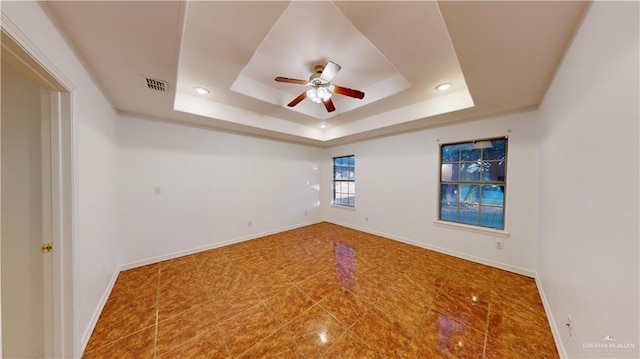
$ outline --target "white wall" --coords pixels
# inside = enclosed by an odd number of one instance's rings
[[[82,340],[87,340],[90,333],[92,320],[118,265],[118,220],[116,202],[117,187],[115,178],[116,140],[115,122],[117,115],[63,37],[37,2],[21,2],[3,1],[1,10],[6,19],[15,25],[32,44],[34,50],[43,54],[74,86],[72,115],[74,128],[74,219],[74,274],[75,306],[74,310],[75,328],[75,338],[65,338],[72,341],[77,356],[81,353]]]
[[[75,217],[75,351],[78,356],[113,275],[120,264],[134,264],[303,224],[321,218],[528,274],[537,270],[554,318],[561,327],[568,312],[574,316],[574,337],[561,336],[570,356],[585,356],[583,342],[596,342],[609,333],[620,341],[638,342],[638,16],[637,3],[594,3],[540,110],[356,143],[326,150],[128,117],[118,117],[50,20],[36,2],[2,2],[2,12],[24,32],[25,36],[74,83]],[[493,249],[496,237],[435,226],[437,211],[438,138],[442,143],[509,134],[509,151],[506,230],[512,235],[504,240],[504,250]],[[357,209],[352,211],[330,206],[330,156],[356,153]],[[608,188],[623,189],[624,195],[614,195],[611,190],[593,191],[605,182]],[[539,144],[536,137],[539,117],[541,121]],[[161,187],[161,194],[154,195],[155,187]]]
[[[397,239],[529,275],[534,274],[537,233],[537,174],[536,119],[535,112],[525,112],[485,120],[431,129],[330,148],[325,151],[322,163],[322,208],[324,216],[330,221]],[[509,135],[505,230],[511,234],[507,239],[439,226],[434,223],[438,216],[438,203],[439,143],[445,143]],[[332,157],[355,153],[356,163],[356,209],[352,210],[330,205],[331,195]],[[504,250],[496,250],[494,246],[497,239],[504,240]]]
[[[1,205],[2,217],[1,249],[2,293],[2,329],[3,355],[8,358],[31,358],[42,357],[44,353],[43,300],[43,270],[42,255],[39,249],[42,242],[42,187],[40,86],[2,60],[2,141],[1,157],[2,171]]]
[[[117,199],[121,216],[119,233],[120,261],[126,268],[211,247],[317,221],[321,218],[318,206],[319,159],[322,149],[244,136],[195,127],[124,116],[119,122],[120,151],[118,161],[120,192]],[[155,194],[156,188],[160,190],[161,194]]]
[[[540,108],[540,241],[538,261],[538,275],[554,320],[561,336],[561,343],[569,357],[609,357],[619,355],[638,358],[639,354],[639,232],[638,228],[639,164],[639,62],[638,51],[639,7],[637,2],[593,2]],[[583,349],[585,343],[600,343],[606,335],[611,335],[620,343],[634,343],[636,348],[629,353],[595,352]],[[573,317],[573,338],[564,326],[568,313]]]

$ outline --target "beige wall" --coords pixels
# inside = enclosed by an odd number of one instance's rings
[[[42,239],[42,196],[40,88],[35,82],[18,72],[10,65],[2,61],[1,160],[1,201],[2,225],[1,229],[2,331],[3,353],[5,358],[37,358],[43,356],[43,310],[42,261],[39,249]]]

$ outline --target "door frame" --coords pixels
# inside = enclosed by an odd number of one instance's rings
[[[28,71],[32,76],[49,94],[47,104],[42,104],[49,110],[47,134],[43,132],[43,144],[49,148],[50,170],[45,176],[50,176],[50,202],[51,214],[50,221],[42,223],[48,227],[44,229],[54,246],[50,258],[52,270],[50,287],[51,297],[49,313],[45,307],[45,315],[48,315],[52,325],[45,329],[45,357],[59,358],[76,356],[75,319],[74,310],[77,298],[74,294],[74,242],[76,230],[77,207],[76,166],[73,119],[75,110],[74,101],[76,87],[30,40],[5,14],[1,13],[0,25],[1,31],[2,57],[10,58],[12,63]],[[2,338],[0,325],[0,347]]]

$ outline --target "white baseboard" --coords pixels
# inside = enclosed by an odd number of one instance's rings
[[[537,272],[523,268],[472,256],[438,247],[426,245],[424,243],[420,243],[401,237],[360,227],[327,219],[325,221],[331,223],[364,232],[388,238],[427,249],[490,266],[526,276],[531,277],[535,280],[552,333],[560,359],[569,359],[560,334],[560,330],[553,316],[540,279]]]
[[[535,278],[536,272],[524,268],[503,263],[497,262],[447,249],[418,242],[405,238],[386,233],[373,230],[331,220],[325,219],[324,221],[349,228],[360,231],[380,236],[416,246],[426,249],[449,255],[481,264],[519,274],[529,277]]]
[[[223,242],[208,245],[185,250],[128,263],[119,265],[113,275],[88,325],[83,334],[81,340],[81,354],[85,351],[87,344],[108,299],[112,291],[118,276],[121,271],[135,268],[179,257],[204,251],[261,237],[298,228],[322,222],[324,220],[315,220],[260,233],[249,236],[242,237]]]
[[[90,338],[93,332],[106,303],[115,284],[120,271],[121,270],[116,269],[112,276],[102,297],[97,307],[92,316],[88,326],[86,328],[81,338],[80,357],[83,355]]]
[[[327,219],[319,219],[311,221],[267,231],[226,241],[193,248],[119,265],[113,275],[90,322],[85,331],[82,337],[81,344],[81,353],[84,353],[85,348],[96,325],[100,315],[112,290],[120,271],[131,269],[204,251],[254,239],[273,234],[323,222],[331,223],[367,233],[384,237],[456,257],[523,275],[535,278],[550,324],[556,344],[562,358],[567,358],[566,352],[559,337],[557,327],[550,311],[536,272],[519,267],[480,258],[438,247],[428,245],[397,236]]]
[[[203,246],[187,249],[163,255],[153,257],[128,263],[119,265],[118,267],[118,271],[122,271],[135,268],[168,260],[217,248],[254,239],[282,232],[319,223],[323,222],[323,220],[319,219],[290,226],[283,227],[259,233],[233,239],[227,241],[210,244]]]
[[[550,306],[547,299],[543,288],[542,283],[538,275],[536,273],[535,279],[536,283],[545,311],[559,355],[561,359],[569,359],[560,334],[560,329],[557,324],[550,309]]]

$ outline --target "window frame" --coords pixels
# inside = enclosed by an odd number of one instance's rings
[[[355,209],[355,167],[355,154],[347,154],[349,155],[333,156],[331,157],[332,165],[332,196],[331,205],[338,206],[351,209]],[[344,158],[353,158],[353,179],[336,179],[336,160]],[[353,183],[354,190],[353,191],[353,205],[345,204],[341,202],[337,202],[336,193],[345,193],[343,192],[336,192],[336,183]],[[349,194],[352,192],[348,190],[346,193]]]
[[[463,141],[439,143],[438,181],[437,212],[437,218],[436,222],[447,225],[474,228],[481,231],[498,231],[506,233],[506,227],[507,179],[509,156],[509,136],[497,136]],[[443,164],[450,163],[456,163],[460,165],[464,163],[473,163],[473,161],[464,161],[460,158],[455,162],[443,162],[443,146],[476,144],[485,141],[494,141],[497,140],[505,140],[504,159],[504,181],[482,181],[482,172],[478,181],[463,181],[460,177],[455,181],[442,181],[442,174]],[[483,225],[481,219],[482,197],[479,193],[478,210],[479,217],[478,224],[469,223],[460,221],[459,213],[459,203],[458,206],[458,220],[454,221],[442,218],[442,188],[444,184],[468,185],[481,187],[494,185],[503,186],[502,217],[502,227],[495,227]],[[481,148],[480,156],[478,161],[483,162],[482,157],[483,153]],[[499,207],[497,206],[487,206],[490,207]],[[488,160],[492,162],[497,160]]]

